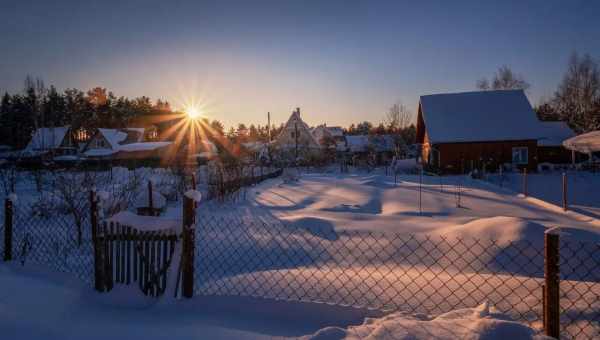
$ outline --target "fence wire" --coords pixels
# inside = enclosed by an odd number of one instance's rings
[[[600,243],[587,243],[563,239],[560,245],[560,262],[559,266],[561,275],[560,288],[560,298],[562,334],[570,338],[585,339],[600,339]]]
[[[91,238],[91,229],[89,219],[89,206],[88,201],[82,198],[73,202],[73,206],[69,207],[63,205],[47,204],[40,201],[30,202],[15,202],[14,207],[13,234],[13,259],[24,265],[33,264],[44,266],[56,271],[70,273],[87,283],[93,283],[93,246]]]

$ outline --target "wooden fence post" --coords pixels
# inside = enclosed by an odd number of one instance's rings
[[[545,269],[544,302],[543,321],[545,334],[558,339],[560,334],[560,290],[559,285],[560,281],[559,274],[559,235],[550,231],[544,234],[544,265]]]
[[[13,218],[13,203],[10,198],[6,198],[5,202],[4,211],[5,215],[4,228],[4,261],[12,261],[12,240]]]
[[[104,268],[103,264],[102,247],[97,236],[98,236],[98,206],[97,197],[95,191],[91,189],[89,198],[90,202],[90,220],[91,224],[92,238],[94,250],[94,286],[96,291],[102,292],[104,291],[103,268]]]
[[[192,189],[195,190],[196,190],[197,186],[196,185],[196,179],[195,174],[192,173],[191,177],[192,181]]]
[[[563,172],[562,177],[562,196],[563,210],[566,211],[568,210],[567,193],[567,176],[565,172]]]
[[[524,168],[523,171],[523,194],[526,198],[528,196],[527,179],[527,168]]]
[[[184,195],[183,208],[183,223],[182,258],[182,295],[187,298],[192,298],[194,291],[194,257],[195,227],[195,217],[194,200]]]

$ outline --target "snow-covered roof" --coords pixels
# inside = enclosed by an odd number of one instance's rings
[[[600,130],[598,131],[594,131],[573,137],[564,141],[563,146],[568,149],[584,153],[596,152],[600,152]]]
[[[354,152],[365,152],[369,144],[369,139],[368,135],[348,135],[350,136],[346,136],[346,141],[349,151]]]
[[[127,138],[127,133],[124,132],[117,129],[116,129],[99,128],[98,130],[107,141],[113,150],[117,150],[120,144],[119,143],[123,141]]]
[[[527,98],[522,90],[499,90],[495,91],[483,91],[426,95],[420,97],[420,108],[429,138],[431,143],[486,141],[517,140],[524,140],[539,139],[544,137],[545,130],[541,125]]]
[[[172,144],[172,142],[142,142],[138,143],[134,143],[126,144],[119,145],[117,150],[121,152],[126,152],[147,151],[156,150],[168,146]]]
[[[31,140],[25,149],[26,152],[55,149],[60,147],[61,144],[70,128],[69,126],[64,126],[61,127],[38,128],[33,135]]]
[[[333,126],[335,127],[327,127],[327,129],[332,136],[333,137],[343,137],[344,133],[343,129],[342,128],[338,126]]]
[[[576,135],[568,126],[565,122],[559,121],[542,121],[540,123],[543,130],[545,131],[538,141],[538,146],[561,146],[564,141]]]

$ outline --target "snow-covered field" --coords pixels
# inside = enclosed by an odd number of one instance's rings
[[[567,171],[567,202],[570,209],[600,219],[600,173],[594,173],[587,171]],[[527,187],[528,195],[554,204],[562,207],[562,173],[554,171],[531,174],[527,174]],[[497,174],[488,175],[486,179],[495,184],[519,193],[523,192],[523,175],[516,173],[506,173],[501,176]]]
[[[124,331],[119,320],[127,320],[129,334],[148,334],[148,338],[162,338],[174,333],[186,338],[196,334],[209,334],[211,338],[249,338],[269,336],[304,336],[312,334],[318,339],[358,338],[371,334],[390,338],[388,331],[411,338],[498,338],[532,336],[530,329],[500,320],[512,317],[537,329],[541,327],[543,268],[543,235],[548,228],[561,227],[561,238],[571,251],[565,253],[561,304],[569,333],[593,337],[600,332],[600,273],[597,269],[600,259],[600,223],[591,216],[563,212],[518,196],[494,185],[462,176],[438,177],[411,175],[385,176],[382,168],[370,173],[353,171],[342,175],[332,169],[327,173],[303,173],[297,181],[291,175],[269,180],[247,190],[236,199],[223,203],[213,201],[201,202],[197,210],[195,298],[190,301],[144,305],[135,309],[97,305],[106,300],[119,299],[120,292],[111,292],[111,298],[99,297],[78,283],[8,267],[0,268],[0,285],[12,282],[2,292],[0,314],[21,299],[28,301],[22,308],[6,314],[17,325],[10,329],[11,321],[0,326],[15,332],[27,329],[36,338],[35,319],[22,321],[19,316],[39,301],[25,288],[30,284],[38,291],[51,288],[48,294],[57,296],[54,322],[42,323],[42,331],[60,338],[80,338],[86,330],[75,325],[65,333],[58,325],[71,318],[83,326],[95,317],[105,328],[97,335],[106,337]],[[151,178],[168,197],[177,181],[171,172],[153,172],[143,174],[144,181]],[[113,197],[126,193],[131,176],[119,170],[119,183],[101,183],[98,189],[107,191],[109,204]],[[51,268],[71,273],[82,267],[87,268],[82,276],[90,279],[92,258],[77,253],[78,264],[58,266],[48,262]],[[32,181],[20,188],[18,203],[33,203]],[[181,217],[181,200],[168,199],[167,217]],[[64,260],[62,250],[48,244],[49,255]],[[391,315],[361,324],[365,316],[383,317],[382,311],[395,311]],[[372,307],[377,311],[357,310],[340,305]],[[259,310],[269,314],[260,316],[246,310]],[[158,328],[164,319],[171,328]],[[9,295],[8,291],[18,291],[25,296]],[[52,217],[34,217],[56,222]],[[199,176],[201,188],[205,181]]]
[[[282,302],[238,297],[199,297],[188,301],[163,299],[157,300],[140,296],[136,290],[117,290],[108,295],[100,295],[67,276],[49,272],[39,268],[4,265],[0,267],[0,330],[4,339],[250,339],[296,338],[311,339],[437,339],[543,339],[536,332],[526,326],[512,321],[486,304],[469,309],[456,310],[436,317],[398,312],[386,315],[377,311],[318,304]]]

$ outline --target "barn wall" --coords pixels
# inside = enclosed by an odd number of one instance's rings
[[[539,163],[565,164],[569,164],[572,162],[572,158],[571,151],[561,146],[538,146],[538,151]],[[576,156],[576,160],[581,158]]]
[[[482,170],[485,164],[487,171],[495,171],[502,163],[512,163],[512,147],[528,147],[528,164],[518,167],[527,167],[529,171],[536,171],[538,162],[537,144],[536,140],[524,140],[522,141],[473,142],[465,143],[450,143],[434,144],[433,148],[439,152],[439,162],[441,163],[439,167],[443,172],[454,173],[468,172],[474,169]]]

